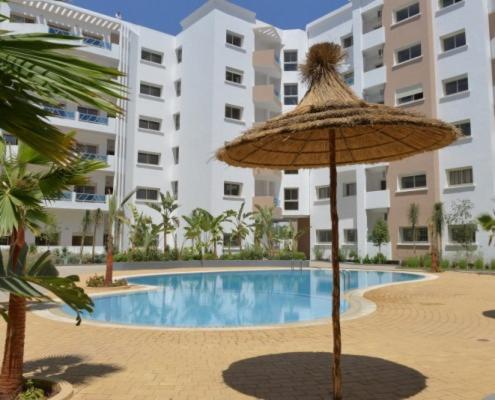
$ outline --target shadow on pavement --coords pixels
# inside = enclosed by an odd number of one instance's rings
[[[494,318],[495,320],[495,310],[487,310],[482,313],[485,317],[490,318]]]
[[[241,360],[231,364],[227,370],[223,371],[224,382],[233,389],[247,395],[268,400],[296,399],[331,399],[331,365],[332,357],[331,353],[321,352],[295,352],[269,355]],[[344,396],[345,400],[356,399],[370,400],[374,399],[385,400],[395,400],[406,399],[413,396],[426,388],[426,377],[419,372],[406,366],[378,358],[354,355],[344,355],[342,359],[343,367],[343,380]]]
[[[122,368],[116,365],[99,363],[86,363],[84,357],[76,355],[65,355],[61,356],[56,356],[27,361],[24,365],[24,373],[33,373],[34,377],[54,378],[64,380],[77,385],[87,383],[94,377],[102,377],[122,370]]]

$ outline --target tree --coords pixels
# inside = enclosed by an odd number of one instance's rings
[[[418,221],[419,215],[419,205],[415,203],[411,203],[409,208],[408,211],[408,220],[410,225],[411,225],[413,237],[413,254],[417,253],[416,252],[416,246],[417,234],[416,229]]]
[[[166,194],[160,193],[160,203],[148,203],[148,206],[159,213],[162,219],[163,243],[163,251],[166,255],[168,251],[167,242],[167,235],[172,233],[175,231],[178,221],[178,217],[173,215],[174,211],[179,207],[174,197],[167,191]]]
[[[17,277],[11,277],[12,273],[24,277],[25,253],[27,247],[25,241],[26,228],[36,235],[40,232],[40,226],[50,222],[49,216],[44,208],[44,202],[57,198],[72,185],[81,185],[87,183],[87,174],[104,167],[105,163],[77,158],[69,165],[65,166],[57,164],[20,141],[16,154],[8,154],[4,141],[0,141],[0,216],[0,236],[11,236],[10,257],[10,267],[3,271],[3,275],[9,275],[9,279],[3,281],[7,283],[2,289],[9,291],[8,319],[3,361],[0,377],[0,398],[12,398],[22,385],[22,368],[25,332],[26,310],[26,298],[30,297],[40,298],[39,292],[30,292],[32,296],[28,296],[21,289],[29,290],[17,281]],[[67,281],[54,280],[50,283],[41,281],[33,283],[47,288],[62,297],[64,287],[69,288]],[[9,287],[8,283],[13,280],[19,284]],[[72,298],[73,303],[78,302],[81,298]]]
[[[103,217],[103,213],[101,209],[97,208],[94,213],[93,218],[93,229],[92,250],[92,263],[96,262],[95,261],[95,250],[96,240],[97,230],[102,221]]]
[[[380,254],[381,252],[381,246],[386,243],[390,241],[389,235],[388,226],[385,220],[379,219],[375,224],[369,236],[369,240],[378,248]]]
[[[445,220],[449,227],[452,236],[451,240],[457,243],[462,247],[468,257],[473,248],[473,243],[475,240],[475,236],[477,228],[476,222],[472,216],[473,203],[469,200],[456,200],[451,202],[449,212],[445,215]]]
[[[482,229],[489,233],[489,238],[488,243],[489,247],[493,242],[493,240],[495,236],[495,218],[489,214],[485,213],[480,215],[477,219],[478,223],[481,225]],[[495,210],[493,213],[495,214]]]
[[[432,270],[437,273],[440,270],[439,265],[439,259],[441,256],[441,241],[444,223],[443,202],[438,202],[434,204],[432,213],[430,226],[431,226],[431,246],[432,266]]]
[[[258,205],[256,205],[256,210],[254,214],[254,218],[255,222],[254,224],[255,230],[255,241],[258,245],[261,244],[271,257],[274,253],[275,241],[275,230],[273,212],[274,214],[274,207],[261,207]]]
[[[201,215],[198,209],[194,209],[190,216],[182,216],[187,225],[184,228],[184,234],[185,238],[191,241],[192,248],[202,255],[201,246],[202,248],[201,239]]]
[[[90,210],[85,210],[83,217],[81,221],[81,233],[82,231],[81,239],[79,261],[81,265],[83,261],[83,254],[85,245],[86,237],[91,225],[92,221]],[[94,241],[94,236],[93,238],[93,243]]]
[[[240,250],[242,251],[243,245],[243,241],[246,239],[253,228],[253,222],[250,223],[249,220],[253,221],[252,220],[253,212],[244,212],[245,203],[243,202],[240,207],[238,211],[233,214],[233,221],[232,219],[233,228],[231,233],[233,238],[238,240]]]
[[[115,69],[84,61],[70,55],[70,50],[79,46],[79,38],[66,36],[37,33],[33,34],[13,34],[3,31],[0,35],[0,106],[0,129],[11,133],[46,157],[53,161],[66,163],[73,158],[72,146],[73,138],[66,135],[57,128],[49,124],[47,119],[52,113],[46,109],[47,104],[57,107],[61,101],[67,101],[82,105],[91,105],[114,116],[122,111],[115,103],[113,99],[123,99],[123,88],[116,80],[122,74]]]
[[[113,280],[113,261],[114,239],[114,229],[118,240],[120,239],[120,223],[128,223],[125,213],[125,205],[135,193],[135,189],[124,197],[120,204],[119,204],[115,194],[111,195],[108,204],[108,222],[107,243],[106,260],[105,281],[105,285],[110,286]]]

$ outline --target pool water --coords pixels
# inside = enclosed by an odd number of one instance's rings
[[[128,279],[130,284],[149,285],[157,287],[146,291],[111,295],[93,298],[95,305],[94,313],[85,315],[86,319],[119,324],[171,327],[235,327],[269,325],[318,320],[331,317],[331,302],[332,276],[330,270],[296,270],[231,271],[208,273],[195,273],[143,276]],[[341,271],[341,286],[343,291],[365,288],[388,283],[422,279],[420,275],[404,273],[368,271]],[[341,299],[341,311],[345,312],[348,307],[347,301]],[[70,313],[69,309],[64,305],[64,311]]]

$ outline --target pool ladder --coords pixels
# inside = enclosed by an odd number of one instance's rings
[[[303,269],[303,265],[304,261],[302,260],[289,260],[291,261],[291,270],[295,270],[297,267],[297,265],[298,261],[299,261],[299,270],[302,271]]]

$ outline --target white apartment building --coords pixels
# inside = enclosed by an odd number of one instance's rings
[[[126,74],[123,80],[129,90],[124,117],[113,119],[91,108],[62,104],[53,111],[52,122],[65,131],[77,130],[76,138],[86,156],[106,160],[109,167],[92,175],[91,184],[77,188],[49,205],[57,219],[60,232],[58,246],[79,247],[82,217],[85,210],[107,210],[107,195],[114,192],[122,199],[132,189],[138,189],[131,202],[159,222],[159,216],[145,204],[158,199],[158,193],[169,191],[177,196],[180,215],[189,214],[196,206],[208,209],[213,215],[228,209],[237,209],[244,202],[249,210],[257,204],[275,206],[277,216],[282,220],[294,222],[305,233],[299,240],[299,248],[309,254],[317,245],[328,258],[330,249],[328,170],[273,171],[232,168],[213,159],[215,150],[253,125],[291,109],[306,93],[297,69],[310,45],[323,41],[337,42],[345,48],[346,58],[341,68],[344,79],[366,100],[404,107],[460,125],[467,136],[446,149],[394,163],[345,167],[339,169],[338,198],[342,247],[363,256],[376,254],[377,248],[367,240],[369,233],[379,218],[387,219],[392,243],[381,249],[389,258],[401,259],[411,255],[414,246],[421,253],[429,250],[428,223],[434,202],[442,201],[447,211],[455,199],[470,199],[474,204],[473,216],[494,210],[494,94],[493,87],[495,20],[495,0],[355,0],[307,25],[306,29],[283,30],[257,19],[255,13],[224,0],[209,0],[181,22],[182,32],[174,36],[64,3],[47,0],[13,0],[0,6],[0,13],[11,16],[10,22],[0,23],[0,28],[16,32],[51,32],[82,36],[81,47],[76,50],[78,56],[118,68]],[[420,210],[418,239],[413,243],[406,210],[411,203],[418,203]],[[455,227],[444,227],[443,250],[453,257],[460,248],[455,242]],[[495,257],[495,251],[488,247],[488,234],[478,230],[475,239],[477,250],[487,258]],[[103,223],[96,233],[97,250],[102,252],[106,227]]]

